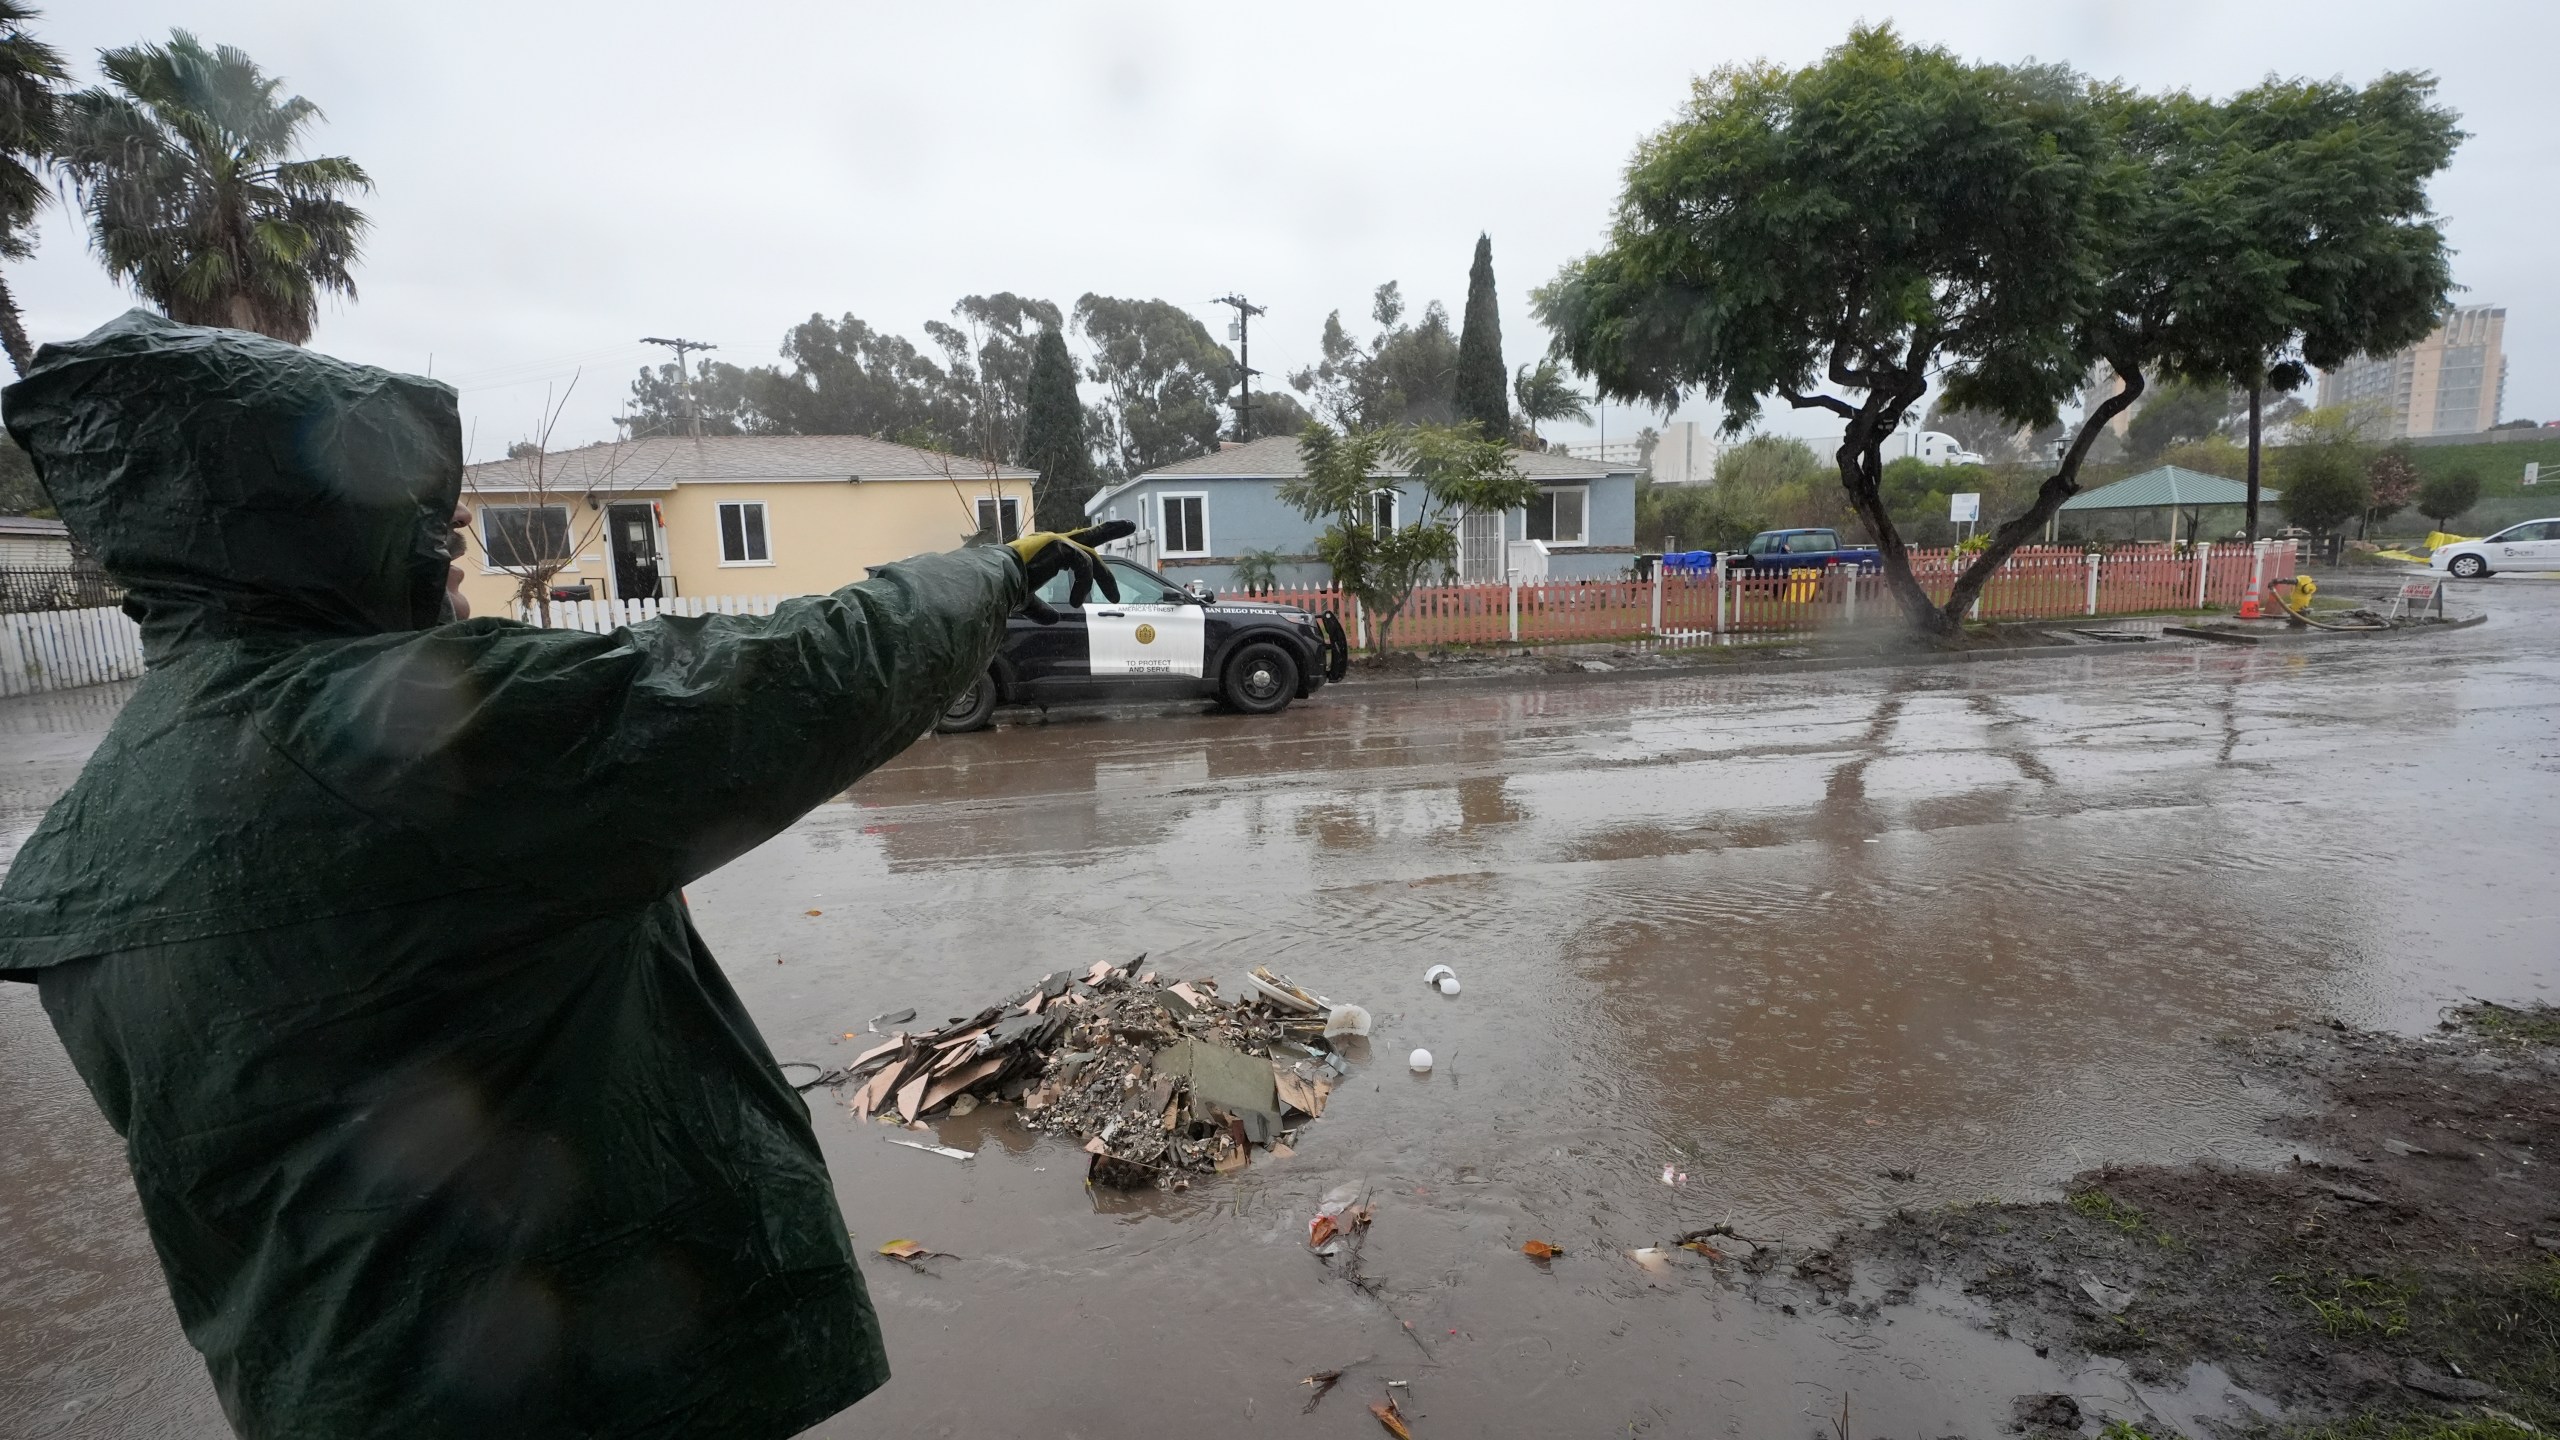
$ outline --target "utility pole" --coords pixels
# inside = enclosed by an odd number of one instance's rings
[[[1239,294],[1231,293],[1212,302],[1232,306],[1237,310],[1237,318],[1231,328],[1231,335],[1238,341],[1240,382],[1237,425],[1237,438],[1240,443],[1251,438],[1250,417],[1250,379],[1255,372],[1249,365],[1249,322],[1251,318],[1267,313],[1265,307],[1256,306]]]
[[[2260,526],[2262,425],[2261,399],[2264,386],[2262,381],[2250,384],[2248,396],[2248,444],[2246,460],[2246,505],[2245,538],[2253,546],[2258,539]]]
[[[683,388],[683,398],[689,436],[700,438],[700,426],[694,400],[692,372],[685,362],[688,352],[717,350],[717,345],[680,338],[642,337],[641,343],[670,347],[674,350]]]

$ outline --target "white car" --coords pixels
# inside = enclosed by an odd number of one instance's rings
[[[2503,571],[2560,571],[2560,517],[2520,522],[2484,539],[2447,544],[2433,551],[2429,559],[2430,570],[2469,580]]]

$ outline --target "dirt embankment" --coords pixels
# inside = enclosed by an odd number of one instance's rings
[[[2260,1433],[2386,1440],[2489,1440],[2560,1431],[2560,1177],[2549,1168],[2560,1136],[2560,1009],[2471,1006],[2453,1015],[2438,1035],[2417,1041],[2333,1027],[2286,1031],[2235,1047],[2240,1060],[2310,1101],[2311,1113],[2280,1123],[2276,1132],[2303,1145],[2294,1161],[2271,1172],[2198,1165],[2093,1171],[2075,1178],[2064,1202],[1902,1213],[1797,1267],[1816,1286],[1840,1287],[1854,1264],[1883,1278],[1893,1299],[1928,1279],[1959,1285],[2024,1338],[2122,1358],[2140,1378],[2168,1381],[2201,1358],[2286,1407],[2286,1421]],[[2114,1440],[2145,1433],[2110,1427]]]

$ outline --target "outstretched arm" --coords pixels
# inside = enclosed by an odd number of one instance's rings
[[[1002,639],[1005,617],[1029,595],[1025,561],[1007,546],[916,557],[827,595],[785,600],[771,617],[666,618],[599,635],[482,620],[342,647],[288,669],[259,705],[261,729],[303,768],[369,816],[416,829],[442,860],[503,884],[553,874],[579,892],[563,898],[609,903],[665,893],[759,844],[920,737],[946,703],[986,666]]]

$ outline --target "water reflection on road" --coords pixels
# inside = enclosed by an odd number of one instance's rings
[[[2275,1098],[2247,1086],[2212,1038],[2306,1015],[2415,1028],[2456,995],[2548,996],[2560,927],[2548,880],[2560,751],[2560,589],[2507,586],[2495,624],[2440,641],[2265,652],[2158,648],[1892,672],[1686,678],[1529,689],[1338,690],[1273,719],[1184,713],[1074,718],[925,743],[780,838],[691,889],[697,917],[781,1056],[825,1060],[873,1013],[963,1014],[1044,969],[1147,951],[1156,968],[1222,980],[1264,962],[1379,1013],[1374,1052],[1294,1156],[1179,1196],[1096,1202],[1070,1146],[1030,1138],[998,1106],[941,1127],[944,1143],[983,1149],[968,1165],[894,1147],[816,1092],[819,1127],[859,1241],[911,1236],[966,1259],[872,1274],[899,1379],[824,1433],[1175,1434],[1283,1424],[1310,1434],[1374,1434],[1363,1406],[1393,1374],[1442,1434],[1799,1433],[1844,1392],[1896,1433],[1986,1433],[2023,1389],[2125,1395],[2110,1371],[2071,1374],[1924,1304],[1870,1319],[1778,1316],[1693,1269],[1653,1284],[1614,1253],[1714,1219],[1800,1242],[1898,1205],[2033,1195],[2101,1160],[2272,1157],[2256,1126]],[[1375,1185],[1381,1214],[1368,1257],[1390,1309],[1330,1280],[1299,1242],[1315,1197],[1346,1178]],[[1366,1355],[1379,1358],[1305,1421],[1298,1377]],[[7,1054],[40,1047],[14,994],[0,1014]],[[1457,966],[1465,993],[1446,1000],[1419,983],[1431,963]],[[1516,1254],[1534,1236],[1568,1251],[1548,1272]],[[0,1319],[36,1303],[15,1260]],[[1418,1044],[1442,1060],[1426,1080],[1399,1063]]]

